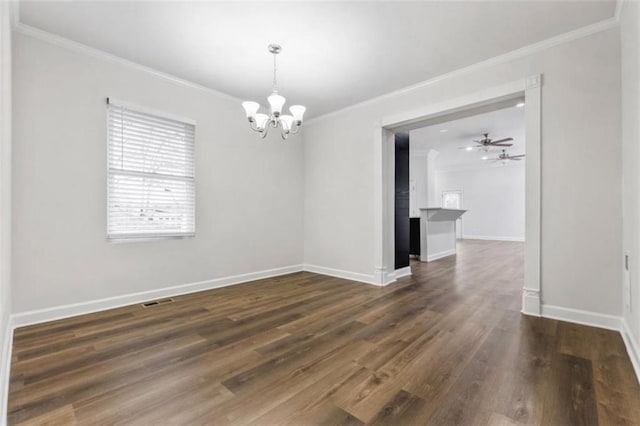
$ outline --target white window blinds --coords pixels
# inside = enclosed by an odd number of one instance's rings
[[[108,166],[107,235],[109,239],[183,236],[195,235],[195,198],[194,165],[195,123],[186,120],[159,115],[110,99],[108,103]]]

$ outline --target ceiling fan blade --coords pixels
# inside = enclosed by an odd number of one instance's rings
[[[490,145],[495,146],[504,147],[508,147],[513,146],[513,144],[509,144],[501,143],[499,144],[493,143]]]
[[[492,144],[496,144],[504,142],[513,141],[513,138],[509,137],[510,138],[499,139],[501,140],[496,140],[491,142]]]
[[[525,157],[525,154],[520,155],[510,156],[510,158],[515,159],[519,159]]]

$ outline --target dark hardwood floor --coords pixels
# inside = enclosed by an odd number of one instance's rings
[[[640,390],[620,335],[615,332],[551,320],[525,317],[519,313],[523,275],[523,247],[522,243],[466,241],[459,245],[459,255],[430,263],[412,262],[413,276],[383,288],[305,272],[175,298],[175,302],[144,308],[138,305],[19,329],[15,331],[9,401],[9,424],[192,424],[372,424],[501,425],[640,424]]]

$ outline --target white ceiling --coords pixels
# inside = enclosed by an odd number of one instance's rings
[[[302,103],[308,107],[308,117],[320,115],[382,94],[387,93],[613,16],[616,0],[580,1],[452,1],[401,2],[395,1],[355,2],[270,2],[72,1],[36,1],[21,0],[20,22],[237,97],[264,102],[270,90],[272,60],[265,47],[271,42],[281,43],[284,49],[279,58],[279,80],[281,92],[292,103]]]
[[[424,155],[431,149],[438,151],[436,158],[436,168],[441,169],[463,167],[487,167],[497,164],[492,162],[483,161],[481,157],[495,158],[501,153],[501,149],[493,148],[488,152],[476,149],[469,151],[458,148],[476,145],[471,141],[482,139],[482,133],[489,133],[489,137],[495,140],[510,137],[514,138],[512,147],[506,148],[506,152],[511,155],[525,154],[525,131],[524,108],[511,107],[443,123],[410,131],[410,145],[411,155]],[[516,104],[522,100],[514,100],[512,105]]]

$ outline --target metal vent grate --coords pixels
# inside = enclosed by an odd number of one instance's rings
[[[175,300],[172,298],[165,298],[167,299],[162,299],[143,303],[140,305],[144,308],[171,303]]]

